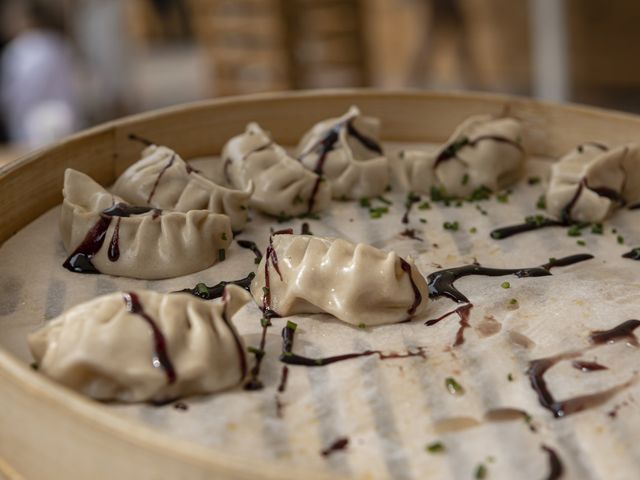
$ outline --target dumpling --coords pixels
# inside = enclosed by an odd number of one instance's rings
[[[229,217],[204,210],[192,210],[188,212],[168,212],[146,207],[132,207],[108,192],[86,175],[68,168],[65,173],[62,208],[59,226],[64,246],[70,255],[64,266],[72,271],[87,273],[101,273],[143,279],[156,279],[180,276],[208,268],[224,255],[232,239]]]
[[[364,244],[354,244],[345,240],[304,235],[275,234],[267,251],[263,257],[251,286],[252,295],[265,312],[283,316],[307,313],[328,313],[345,322],[355,325],[377,325],[401,322],[424,312],[428,301],[428,290],[426,281],[411,261],[405,261],[393,252],[386,252]]]
[[[381,195],[389,185],[390,180],[389,163],[379,143],[379,119],[362,116],[358,108],[353,105],[346,114],[339,118],[330,119],[318,123],[305,134],[298,147],[298,159],[308,169],[327,178],[330,182],[333,198],[342,199],[355,199]]]
[[[297,161],[289,156],[283,148],[273,142],[267,133],[257,123],[252,123],[247,126],[245,133],[232,138],[224,147],[223,154],[225,161],[225,174],[230,182],[235,188],[244,189],[253,182],[255,189],[251,197],[251,206],[268,214],[276,216],[295,216],[322,211],[328,206],[331,200],[331,191],[329,183],[316,174],[306,169]]]
[[[189,395],[215,392],[233,387],[242,381],[247,371],[247,361],[243,341],[230,321],[232,317],[251,297],[244,289],[232,285],[226,287],[223,297],[210,303],[187,294],[164,294],[150,291],[120,292],[105,295],[73,307],[28,337],[28,344],[40,372],[66,386],[98,400],[128,402],[163,402]]]
[[[431,153],[417,150],[405,150],[400,156],[405,165],[410,190],[417,193],[429,193],[433,187],[443,189],[447,196],[459,198],[467,197],[479,189],[486,188],[495,192],[512,184],[521,176],[526,156],[522,144],[522,125],[518,120],[511,118],[497,118],[487,115],[477,115],[469,118],[458,127],[445,145]]]
[[[235,190],[217,184],[201,175],[187,164],[181,157],[172,150],[163,146],[151,145],[143,150],[142,159],[130,166],[117,180],[112,188],[112,192],[132,204],[182,212],[193,210],[209,210],[214,213],[220,213],[230,216],[233,232],[240,232],[247,222],[249,200],[253,187],[249,182],[244,190]]]
[[[640,201],[640,148],[636,145],[626,145],[610,150],[605,146],[595,143],[586,143],[574,149],[552,166],[550,182],[546,196],[547,211],[565,223],[578,222],[601,222],[617,207],[627,204],[633,204]]]

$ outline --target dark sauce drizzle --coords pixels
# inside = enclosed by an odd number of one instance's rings
[[[458,346],[464,343],[464,330],[470,326],[469,321],[470,312],[473,306],[470,302],[466,304],[462,305],[453,310],[448,312],[437,318],[429,320],[425,322],[426,327],[435,325],[444,319],[455,313],[459,318],[459,326],[453,346]]]
[[[596,362],[577,360],[572,361],[572,367],[583,372],[589,372],[605,370],[609,368]]]
[[[347,448],[350,440],[346,437],[340,437],[334,441],[330,446],[321,451],[322,456],[326,457],[335,452],[343,450]]]
[[[540,404],[545,408],[551,411],[555,418],[560,418],[585,409],[603,404],[620,391],[631,385],[634,379],[599,392],[574,397],[558,402],[550,392],[543,375],[552,367],[561,361],[575,358],[595,345],[601,345],[626,339],[628,343],[637,346],[638,342],[633,332],[640,324],[639,320],[628,320],[609,330],[603,331],[595,331],[588,337],[593,345],[582,350],[563,353],[555,356],[533,360],[529,364],[527,372],[531,386],[536,393]]]
[[[132,215],[141,215],[153,210],[153,219],[161,214],[161,210],[145,207],[132,206],[124,203],[118,202],[101,212],[100,216],[97,221],[87,233],[81,243],[63,263],[63,267],[73,272],[80,273],[100,273],[90,260],[98,253],[104,244],[106,233],[112,221],[112,217],[118,217],[118,221],[114,230],[110,243],[107,255],[110,261],[117,261],[120,255],[119,244],[119,226],[121,217],[128,217]]]
[[[227,285],[236,285],[250,292],[250,286],[252,281],[256,274],[252,272],[245,277],[238,280],[226,281],[222,281],[213,286],[207,286],[204,284],[200,283],[194,287],[181,290],[171,293],[187,293],[205,300],[210,300],[222,297],[224,290]]]
[[[265,266],[265,287],[263,293],[261,310],[264,316],[261,318],[262,332],[259,348],[254,351],[255,359],[255,363],[250,372],[250,377],[248,381],[244,386],[245,390],[259,390],[263,388],[263,384],[259,377],[261,368],[261,364],[265,354],[266,336],[267,330],[271,325],[271,318],[280,318],[280,315],[271,308],[270,277],[269,268],[270,262],[282,281],[282,276],[279,268],[277,254],[272,244],[273,236],[281,234],[293,234],[293,230],[290,228],[273,232],[269,239],[269,244],[265,253],[266,257]]]
[[[129,141],[130,140],[139,142],[146,146],[156,145],[155,144],[155,143],[145,138],[131,132],[128,136]]]
[[[310,229],[309,223],[307,222],[303,222],[301,226],[301,235],[313,235],[312,231]]]
[[[386,354],[379,350],[366,350],[362,352],[358,352],[319,358],[311,358],[298,355],[292,352],[296,327],[297,326],[289,321],[282,331],[283,346],[280,361],[286,364],[311,367],[319,367],[356,358],[377,355],[380,360],[398,359],[402,358],[417,357],[426,358],[426,347],[417,347],[415,351],[408,351],[405,353],[390,353]]]
[[[406,228],[405,230],[400,233],[400,235],[414,240],[420,241],[424,241],[422,238],[417,235],[417,233],[416,229],[410,228]]]
[[[562,463],[556,451],[553,449],[545,445],[541,445],[541,449],[548,455],[549,472],[545,480],[557,480],[562,477],[564,472],[564,468]]]
[[[152,360],[153,366],[157,368],[163,368],[166,375],[168,384],[173,384],[177,378],[176,372],[168,354],[166,340],[162,332],[156,323],[144,310],[137,295],[132,292],[126,292],[123,297],[128,312],[139,315],[146,321],[152,330],[154,341],[154,356]]]
[[[315,199],[319,190],[320,184],[323,180],[323,172],[324,164],[328,155],[335,147],[335,145],[339,139],[340,131],[346,126],[347,130],[347,134],[358,140],[366,148],[377,153],[382,154],[383,151],[380,145],[375,140],[368,137],[359,132],[352,124],[352,119],[337,123],[332,127],[310,148],[306,152],[302,153],[298,160],[301,161],[304,157],[313,152],[317,153],[318,157],[314,171],[318,176],[315,181],[311,194],[309,198],[307,212],[312,213],[315,203]]]
[[[243,248],[251,250],[254,254],[256,258],[256,263],[260,262],[262,258],[262,254],[255,242],[248,240],[242,240],[238,239],[236,241],[239,246]]]
[[[622,257],[638,261],[640,260],[640,247],[636,247],[631,250],[630,251],[623,254]]]
[[[405,211],[402,217],[401,222],[403,224],[409,224],[409,216],[412,208],[414,204],[420,201],[421,197],[418,195],[411,192],[407,195],[407,199],[405,203]]]
[[[280,393],[284,393],[286,389],[289,372],[289,369],[287,365],[283,365],[281,372],[281,376],[279,384],[277,391]]]
[[[541,218],[533,217],[523,223],[494,229],[489,235],[495,239],[503,239],[518,234],[534,230],[551,227],[566,227],[575,223],[571,217],[571,213],[585,188],[594,192],[600,196],[622,205],[626,204],[625,199],[616,191],[607,187],[590,187],[587,182],[585,177],[580,183],[571,199],[561,212],[559,221],[549,218],[543,217]]]
[[[158,174],[150,192],[147,199],[147,203],[151,203],[151,201],[155,193],[161,179],[165,173],[172,165],[175,160],[176,155],[174,153],[165,165]]]
[[[422,301],[422,296],[412,276],[412,271],[411,266],[408,262],[401,258],[400,257],[400,262],[401,268],[408,276],[411,284],[414,295],[414,300],[407,312],[411,316],[413,315],[418,307]]]
[[[506,137],[498,135],[482,135],[470,141],[467,137],[463,137],[445,146],[445,147],[437,156],[434,164],[433,169],[437,168],[442,162],[455,158],[459,158],[457,155],[459,151],[468,146],[471,147],[475,147],[480,142],[486,140],[490,140],[511,145],[522,152],[524,151],[522,146],[517,142]]]
[[[546,276],[551,275],[550,269],[554,267],[568,266],[577,263],[594,258],[591,254],[578,254],[556,259],[552,259],[547,263],[537,267],[514,269],[490,268],[475,264],[441,270],[431,273],[427,278],[428,282],[429,296],[433,298],[444,296],[449,298],[458,303],[469,303],[468,298],[455,288],[454,282],[463,277],[471,275],[497,276],[514,275],[520,278]]]

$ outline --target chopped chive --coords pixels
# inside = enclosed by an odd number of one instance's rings
[[[479,464],[476,469],[475,472],[475,478],[479,480],[485,479],[487,475],[487,469],[485,465],[483,464]]]
[[[265,328],[272,325],[271,321],[269,318],[263,317],[260,321],[262,327]]]
[[[586,246],[586,242],[583,240],[578,240],[576,241],[577,245],[584,246]]]
[[[247,349],[248,352],[256,356],[257,359],[264,357],[265,353],[265,351],[258,348],[252,346],[248,346]]]
[[[264,286],[266,287],[262,287],[262,290],[264,295],[268,295],[270,291],[268,287]]]
[[[261,256],[254,258],[254,262],[255,264],[259,264],[261,262],[262,258],[262,256]]]
[[[459,222],[457,221],[453,222],[444,222],[443,227],[446,230],[454,231],[458,231],[459,227]]]
[[[571,225],[567,231],[567,235],[573,237],[582,235],[580,225],[576,224],[573,225]]]
[[[211,294],[210,293],[209,289],[206,284],[202,283],[198,283],[195,287],[195,293],[199,296],[203,297],[207,297]]]
[[[603,225],[600,223],[595,223],[597,224],[593,224],[591,228],[591,233],[594,234],[603,234],[604,228],[603,230]]]
[[[453,395],[462,395],[464,392],[464,388],[452,377],[447,377],[445,380],[445,385],[448,391]]]
[[[303,203],[304,201],[302,197],[298,194],[294,197],[293,202],[294,205]]]
[[[432,453],[439,453],[445,451],[445,447],[443,443],[439,441],[436,441],[426,446],[426,448],[427,452]]]
[[[448,197],[446,191],[444,187],[440,187],[432,186],[430,192],[430,197],[431,201],[438,202],[444,201],[448,199]]]
[[[501,203],[508,203],[509,197],[509,193],[507,192],[503,192],[496,194],[496,200]]]
[[[508,381],[511,382],[512,382],[514,378],[513,377],[512,373],[508,373],[507,378]]]
[[[287,329],[295,331],[297,329],[297,325],[296,323],[291,321],[287,321],[286,327]]]
[[[225,241],[227,240],[227,237],[226,232],[223,232],[221,235],[221,239]]]
[[[509,289],[510,287],[510,283],[507,281],[506,281],[502,283],[501,286],[504,289]]]
[[[509,302],[510,305],[516,305],[518,302],[519,301],[515,298],[511,298]]]
[[[392,205],[392,202],[384,197],[384,196],[381,195],[375,198],[379,199],[378,200],[388,205]],[[408,196],[410,199],[413,194],[410,192],[408,195]]]
[[[467,185],[469,180],[469,176],[468,173],[465,173],[462,178],[461,183],[463,185]]]
[[[364,208],[368,208],[371,206],[370,201],[368,198],[364,197],[365,198],[361,198],[359,201],[360,206]]]
[[[620,235],[618,235],[617,238],[617,243],[620,244],[624,244],[624,237]]]
[[[455,203],[455,207],[458,208],[462,207],[463,206],[463,202],[460,200],[459,200]]]
[[[424,224],[428,222],[427,221],[425,218],[420,218],[419,221]]]
[[[364,329],[366,328],[366,324],[364,323],[359,323],[358,326],[359,329]]]
[[[471,193],[465,200],[472,202],[477,201],[487,200],[491,197],[492,190],[484,186],[480,186]]]
[[[226,253],[225,249],[219,249],[218,256],[218,258],[220,262],[224,261],[226,257]]]
[[[469,230],[469,232],[473,234],[477,233],[477,228],[475,227],[471,227]]]
[[[422,210],[426,210],[431,209],[431,204],[427,201],[420,203],[420,206],[419,204],[418,209]]]
[[[546,199],[544,195],[540,195],[538,199],[536,204],[536,208],[540,210],[546,210]]]

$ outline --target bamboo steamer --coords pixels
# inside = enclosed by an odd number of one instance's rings
[[[86,173],[104,185],[109,185],[138,155],[140,146],[126,139],[131,132],[167,145],[189,158],[217,153],[228,139],[244,129],[247,122],[256,121],[271,132],[280,144],[295,144],[305,130],[316,121],[341,113],[355,103],[365,113],[382,119],[384,140],[407,142],[440,142],[446,139],[456,125],[469,115],[479,113],[502,113],[506,107],[510,114],[528,121],[531,126],[533,142],[529,147],[533,154],[558,156],[581,142],[596,140],[614,144],[633,141],[640,135],[640,117],[592,108],[546,104],[522,98],[483,94],[443,93],[408,91],[337,90],[256,95],[201,102],[125,118],[80,133],[48,148],[32,153],[0,169],[0,244],[62,200],[63,171],[70,167]],[[139,479],[227,479],[326,478],[320,474],[297,470],[277,464],[235,457],[170,437],[119,416],[100,405],[53,382],[31,370],[28,365],[0,348],[0,477],[35,479],[43,478],[92,479],[134,478]]]

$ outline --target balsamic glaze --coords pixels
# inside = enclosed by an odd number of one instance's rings
[[[575,358],[594,346],[590,346],[583,350],[566,352],[555,356],[530,361],[527,372],[531,386],[536,393],[540,404],[552,412],[555,418],[560,418],[604,403],[619,392],[632,384],[635,378],[630,379],[626,382],[595,393],[578,396],[560,401],[555,400],[546,383],[544,375],[550,368],[561,361]],[[638,342],[633,332],[640,324],[640,320],[628,320],[609,330],[592,332],[589,338],[593,345],[599,345],[610,343],[626,339],[628,343],[638,346]]]
[[[303,222],[301,226],[301,235],[313,235],[313,234],[310,229],[309,223],[307,222]]]
[[[607,367],[596,362],[585,361],[577,360],[572,361],[572,367],[583,372],[589,372],[603,370],[607,370]]]
[[[543,218],[537,218],[530,221],[525,221],[524,223],[512,225],[495,229],[490,234],[491,238],[496,239],[503,239],[517,234],[549,227],[561,227],[568,226],[559,221],[552,219],[543,217]]]
[[[119,244],[119,231],[120,227],[121,217],[118,217],[113,232],[108,251],[108,259],[113,262],[117,261],[120,255]]]
[[[137,141],[147,146],[155,145],[155,143],[145,138],[131,132],[128,136],[129,140]]]
[[[416,229],[410,228],[406,228],[405,230],[400,233],[400,235],[414,240],[420,241],[424,241],[421,237],[417,236]]]
[[[241,240],[237,239],[236,241],[239,246],[243,248],[251,250],[254,254],[256,258],[256,263],[260,262],[262,258],[262,254],[258,248],[255,242],[248,240]]]
[[[414,300],[407,312],[411,316],[413,315],[418,307],[422,301],[422,296],[412,276],[412,272],[411,265],[407,262],[404,259],[400,258],[400,262],[401,268],[409,277],[412,288],[414,295]]]
[[[426,351],[425,347],[417,347],[416,351],[408,351],[405,353],[390,353],[386,354],[379,350],[366,350],[362,352],[358,352],[326,357],[320,358],[311,358],[298,355],[292,352],[296,327],[297,326],[289,321],[282,331],[283,347],[279,360],[286,364],[313,367],[325,366],[330,364],[367,356],[376,355],[382,360],[416,357],[426,358]]]
[[[486,140],[490,140],[511,145],[518,149],[519,151],[524,152],[523,147],[517,142],[503,136],[497,135],[482,135],[470,141],[467,137],[463,137],[450,143],[440,152],[436,158],[433,168],[434,169],[438,167],[440,163],[454,158],[458,158],[457,155],[460,150],[468,146],[471,147],[475,147],[480,142]]]
[[[557,259],[552,259],[547,263],[537,267],[514,269],[490,268],[475,264],[441,270],[432,273],[427,277],[429,292],[429,296],[433,298],[445,296],[453,300],[458,303],[469,303],[468,298],[455,288],[454,282],[463,277],[471,275],[500,276],[515,274],[518,278],[547,276],[551,274],[550,269],[554,267],[566,266],[594,258],[591,254],[578,254]]]
[[[205,300],[210,300],[222,297],[225,287],[230,284],[238,286],[250,292],[250,286],[252,281],[256,274],[252,272],[245,277],[238,280],[226,281],[222,281],[215,285],[209,287],[202,283],[197,284],[194,288],[180,290],[172,293],[190,293],[190,294]]]
[[[154,356],[152,360],[153,366],[157,368],[163,368],[167,378],[167,383],[173,384],[177,378],[175,370],[168,354],[166,341],[162,332],[156,323],[144,310],[137,295],[132,292],[128,292],[123,295],[126,308],[129,313],[137,314],[145,320],[152,330],[154,341]]]
[[[630,210],[640,209],[640,203],[635,203],[637,204],[633,204],[628,207],[629,211]]]
[[[401,223],[405,224],[409,224],[409,216],[412,208],[414,204],[420,201],[421,197],[411,192],[407,195],[407,199],[405,203],[405,211],[401,220]]]
[[[111,223],[113,216],[118,218],[110,243],[108,251],[108,259],[113,262],[117,261],[120,255],[119,244],[119,234],[120,218],[143,214],[152,211],[154,212],[153,219],[161,214],[161,210],[147,207],[141,207],[133,206],[119,202],[101,212],[100,216],[94,225],[87,233],[81,243],[65,261],[63,267],[73,272],[80,273],[100,273],[91,262],[91,258],[97,254],[104,243],[106,233]]]
[[[546,478],[546,480],[557,480],[562,477],[564,472],[564,468],[562,463],[556,451],[553,449],[545,445],[541,445],[542,450],[547,453],[548,459],[549,469],[549,473]]]
[[[346,449],[349,443],[349,439],[346,437],[340,437],[334,441],[330,446],[320,452],[322,456],[326,457],[335,452]]]
[[[640,320],[630,319],[608,330],[598,330],[591,332],[589,339],[592,344],[599,345],[616,342],[625,339],[630,344],[634,346],[639,346],[638,340],[634,334],[634,330],[640,326]]]
[[[283,393],[286,389],[289,371],[289,369],[287,365],[283,365],[281,372],[281,378],[277,390],[279,393]]]
[[[640,261],[640,247],[636,247],[631,250],[630,251],[623,254],[622,257],[638,261],[639,259]]]
[[[101,249],[105,239],[106,234],[113,217],[100,216],[98,220],[88,232],[81,243],[63,263],[63,267],[73,272],[80,273],[100,273],[91,262],[91,258]]]
[[[165,173],[172,165],[175,160],[176,155],[174,153],[165,165],[158,174],[150,192],[147,199],[147,203],[151,203],[151,201],[155,193],[159,183],[162,177]]]
[[[467,303],[460,306],[453,310],[448,312],[437,318],[429,320],[425,322],[425,326],[433,326],[454,313],[458,315],[459,319],[459,326],[453,346],[458,346],[464,343],[464,330],[470,327],[469,320],[470,312],[473,307],[472,303]]]
[[[309,198],[307,212],[312,213],[320,183],[324,180],[323,175],[324,164],[328,155],[334,148],[339,139],[340,132],[346,126],[348,134],[357,140],[366,148],[377,153],[382,154],[382,148],[375,140],[368,137],[359,132],[352,124],[351,120],[339,122],[332,127],[310,148],[299,157],[299,161],[310,153],[315,152],[319,155],[313,171],[319,176],[316,179]]]

